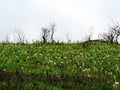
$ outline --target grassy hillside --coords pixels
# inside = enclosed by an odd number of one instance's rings
[[[105,43],[101,42],[91,43],[87,42],[89,43],[73,43],[69,44],[59,43],[49,44],[37,44],[39,43],[21,45],[17,44],[16,45],[12,44],[8,44],[2,43],[0,45],[0,90],[120,90],[120,45],[114,44]]]

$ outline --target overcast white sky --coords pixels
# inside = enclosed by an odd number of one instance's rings
[[[37,39],[39,38],[39,34],[41,27],[48,26],[50,23],[55,22],[57,25],[56,29],[55,38],[56,39],[64,40],[66,37],[66,35],[68,32],[73,41],[76,40],[82,40],[85,36],[85,35],[90,29],[90,28],[94,26],[94,30],[95,34],[94,33],[94,38],[97,38],[97,33],[103,32],[104,30],[104,28],[106,28],[108,24],[111,24],[111,17],[115,22],[119,22],[120,20],[120,0],[0,0],[0,41],[5,39],[6,35],[10,35],[10,37],[15,30],[15,28],[19,29],[25,33],[27,38],[32,39]]]

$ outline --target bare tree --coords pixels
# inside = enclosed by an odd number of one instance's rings
[[[86,36],[86,41],[91,41],[92,37],[94,33],[93,32],[94,27],[92,26],[90,29],[90,30]]]
[[[114,41],[115,33],[114,32],[110,30],[109,32],[105,33],[102,34],[102,39],[106,41],[110,41],[112,44]]]
[[[52,42],[54,42],[54,36],[56,24],[54,23],[49,26],[51,26],[50,28],[50,32],[51,34],[50,33],[51,41]]]
[[[56,24],[54,23],[49,26],[47,27],[42,27],[42,37],[43,43],[45,43],[49,41],[52,42],[54,42],[54,38],[55,28]]]
[[[108,28],[109,31],[105,33],[102,34],[102,39],[108,41],[112,42],[111,43],[115,42],[118,43],[118,39],[120,35],[120,25],[119,24],[115,24],[113,25],[112,25],[109,27]]]
[[[42,35],[43,43],[46,43],[48,41],[50,34],[50,32],[49,28],[45,27],[44,29],[42,26]]]
[[[8,33],[5,40],[6,43],[9,43],[10,42]]]
[[[69,33],[66,34],[67,42],[70,43],[71,41],[71,37]]]
[[[119,43],[118,42],[118,39],[120,35],[120,26],[118,26],[115,31],[116,37],[115,38],[115,42]]]
[[[18,30],[16,30],[14,34],[14,43],[15,41],[19,43],[23,43],[27,40],[25,40],[25,35],[22,31]]]

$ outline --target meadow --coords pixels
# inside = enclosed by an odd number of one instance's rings
[[[89,42],[83,43],[85,42],[81,43],[48,43],[42,44],[44,43],[23,44],[1,43],[0,44],[0,90],[120,90],[120,45],[118,44],[113,44],[106,42]]]

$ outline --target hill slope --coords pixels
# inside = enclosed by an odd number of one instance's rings
[[[120,83],[119,85],[120,79],[120,45],[114,44],[100,43],[102,42],[95,43],[91,43],[87,42],[89,43],[76,43],[66,44],[62,43],[56,44],[27,44],[23,45],[15,44],[17,45],[11,44],[0,44],[0,88],[3,90],[9,89],[10,90],[66,90],[64,89],[73,90],[107,90],[120,89]]]

